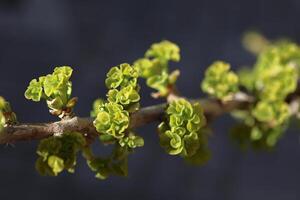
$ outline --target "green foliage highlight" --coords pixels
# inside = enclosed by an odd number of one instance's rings
[[[230,71],[230,66],[229,64],[222,61],[216,61],[210,66],[208,68],[205,73],[205,77],[201,85],[202,90],[212,96],[225,101],[228,100],[232,99],[232,96],[239,90],[238,87],[239,80],[237,75],[234,72]]]
[[[76,103],[77,99],[75,98],[71,98],[72,88],[72,84],[70,80],[73,71],[71,67],[67,66],[63,66],[61,67],[56,67],[52,73],[45,76],[42,76],[37,79],[33,79],[29,84],[28,88],[25,92],[25,97],[30,100],[37,102],[42,99],[46,100],[50,112],[54,115],[61,117],[61,118],[67,115],[72,115],[72,110]]]
[[[129,85],[129,86],[123,88],[119,91],[116,89],[109,90],[108,95],[108,100],[111,102],[118,103],[125,106],[130,104],[138,102],[140,99],[140,97],[138,92],[133,86]]]
[[[94,102],[93,110],[91,114],[96,117],[94,125],[99,133],[111,136],[116,139],[119,140],[125,136],[127,128],[128,128],[130,119],[129,114],[135,112],[139,109],[139,102],[140,98],[139,91],[139,85],[137,84],[137,80],[139,76],[139,73],[137,68],[126,63],[121,64],[121,65],[111,68],[107,75],[105,82],[109,90],[107,94],[107,101],[99,100],[99,99]],[[108,137],[104,138],[102,137],[104,141],[112,138]]]
[[[131,151],[126,147],[121,147],[120,145],[116,144],[110,156],[104,157],[97,157],[93,154],[91,149],[89,148],[84,149],[83,155],[87,160],[88,165],[91,170],[96,173],[95,177],[101,180],[105,180],[106,179],[110,176],[121,176],[125,177],[128,176],[128,157]]]
[[[116,103],[110,102],[106,103],[101,106],[100,105],[99,111],[96,118],[94,122],[94,125],[99,133],[107,134],[112,136],[118,139],[123,138],[125,134],[125,130],[128,128],[129,124],[129,115],[128,111],[124,110],[122,106]]]
[[[235,139],[242,148],[245,149],[251,146],[255,149],[272,149],[277,143],[283,134],[287,127],[287,125],[291,116],[290,110],[288,104],[284,102],[276,102],[260,101],[255,104],[255,106],[249,110],[243,111],[237,111],[233,112],[234,116],[243,122],[232,129],[232,138]]]
[[[99,108],[103,106],[105,104],[105,100],[104,100],[100,98],[99,98],[97,99],[93,102],[92,112],[91,110],[90,115],[90,116],[94,118],[96,118],[100,110]]]
[[[245,73],[245,69],[239,74],[241,80],[247,79],[247,81],[242,81],[241,84],[249,90],[253,92],[258,93],[260,98],[266,100],[271,101],[284,100],[287,96],[289,94],[295,91],[297,84],[297,80],[299,75],[300,57],[300,47],[293,43],[285,41],[286,42],[281,42],[270,45],[263,51],[258,55],[258,58],[253,70],[249,69],[246,71],[250,73]]]
[[[143,146],[144,142],[143,138],[133,133],[133,131],[129,128],[130,120],[130,114],[138,111],[140,106],[139,102],[140,98],[139,92],[140,88],[137,81],[139,74],[138,68],[125,63],[111,68],[107,75],[105,82],[108,89],[107,95],[107,100],[98,99],[94,102],[92,111],[90,116],[95,117],[94,125],[99,135],[100,141],[105,144],[114,144],[114,149],[111,155],[104,158],[95,156],[90,148],[85,148],[83,154],[86,159],[90,169],[96,173],[96,178],[105,179],[112,175],[127,176],[128,172],[128,154],[133,151],[134,148]]]
[[[66,170],[69,172],[73,172],[76,164],[77,154],[86,144],[84,137],[79,133],[73,132],[71,133],[65,133],[60,136],[53,136],[49,138],[41,140],[38,147],[37,152],[39,156],[36,162],[36,168],[38,172],[42,175],[56,176],[64,170]]]
[[[291,117],[290,106],[287,101],[290,94],[296,91],[299,74],[300,58],[300,47],[296,44],[286,40],[271,42],[264,40],[263,48],[258,51],[258,58],[253,69],[242,69],[239,73],[240,84],[251,93],[255,95],[256,100],[248,111],[240,111],[233,113],[237,118],[241,119],[243,123],[233,130],[232,135],[239,143],[243,148],[245,148],[250,145],[255,148],[264,149],[272,149],[277,143],[283,134]]]
[[[272,71],[271,73],[270,71],[271,69],[267,69],[257,68],[256,71],[257,75],[256,77],[257,81],[255,81],[255,88],[260,94],[260,98],[264,100],[271,101],[283,101],[287,96],[289,94],[295,91],[297,84],[297,80],[298,76],[296,67],[294,65],[288,64],[289,65],[284,65],[280,66],[276,65],[272,67]]]
[[[119,143],[121,147],[125,147],[132,148],[140,147],[144,146],[144,139],[142,137],[138,136],[133,133],[129,133],[131,134],[127,134],[129,135],[119,140]]]
[[[28,99],[30,99],[37,102],[41,100],[43,93],[43,89],[42,82],[40,82],[35,79],[33,79],[29,84],[29,85],[25,93],[25,97]]]
[[[265,124],[262,123],[258,123],[254,125],[250,125],[243,123],[242,123],[235,126],[234,127],[231,131],[231,136],[234,141],[237,142],[240,147],[245,150],[251,147],[255,150],[269,150],[267,151],[273,150],[278,141],[282,136],[287,127],[287,124],[280,125],[275,127],[271,127],[271,128]]]
[[[145,54],[145,57],[150,58],[157,58],[161,60],[169,61],[173,61],[177,62],[180,61],[180,49],[176,44],[166,40],[164,40],[159,43],[155,43],[152,45],[151,45],[150,49],[147,50]]]
[[[265,149],[270,150],[275,147],[278,141],[281,137],[286,129],[289,119],[291,116],[289,107],[287,103],[281,101],[277,102],[260,101],[249,111],[239,111],[240,113],[235,116],[239,118],[244,122],[242,124],[238,124],[232,131],[232,138],[236,140],[243,149],[245,149],[251,146],[255,149]]]
[[[287,121],[287,120],[290,116],[290,112],[287,103],[283,102],[272,102],[272,103],[264,101],[260,101],[260,103],[259,101],[253,110],[252,109],[252,114],[256,119],[257,120],[261,122],[265,122],[270,124],[270,126],[277,126],[282,124]]]
[[[202,109],[199,103],[192,104],[186,100],[182,98],[183,99],[176,100],[170,103],[166,111],[167,116],[167,120],[163,122],[159,126],[160,138],[160,142],[161,146],[165,149],[168,154],[173,155],[180,155],[185,158],[192,158],[193,156],[200,157],[203,155],[198,152],[206,152],[202,150],[205,149],[207,145],[206,142],[206,137],[201,130],[204,126],[206,122]],[[208,157],[205,153],[204,157]]]
[[[169,74],[169,61],[178,62],[180,61],[180,49],[176,44],[166,40],[154,44],[146,51],[144,59],[143,57],[135,61],[134,64],[139,70],[141,77],[145,78],[148,86],[158,91],[158,96],[164,97],[168,95],[170,91],[170,88],[174,87],[176,81],[179,75],[179,71],[175,71]]]
[[[0,96],[0,131],[7,125],[11,125],[17,123],[17,119],[16,115],[12,110],[9,102],[4,99],[4,98]]]
[[[121,87],[122,88],[130,85],[134,87],[135,86],[137,85],[137,79],[139,75],[139,74],[138,70],[134,67],[131,66],[127,63],[123,63],[118,66],[114,67],[113,66],[107,74],[107,77],[105,81],[107,88],[110,89]]]
[[[130,112],[134,112],[138,110],[140,97],[139,92],[140,88],[138,84],[137,85],[137,80],[139,76],[139,73],[137,68],[126,63],[124,63],[119,66],[118,66],[111,68],[107,75],[107,77],[105,81],[107,86],[109,90],[107,94],[107,98],[108,102],[115,103],[123,106],[124,110],[126,110]]]
[[[135,61],[133,65],[125,63],[112,67],[107,74],[105,81],[108,91],[105,99],[98,99],[94,102],[91,115],[94,119],[93,123],[99,135],[99,140],[106,145],[113,145],[113,149],[110,155],[101,157],[94,155],[90,142],[94,139],[94,134],[88,135],[84,132],[80,133],[74,132],[58,133],[51,137],[41,140],[37,150],[38,158],[36,162],[36,168],[41,175],[56,176],[66,170],[72,174],[76,168],[77,154],[81,151],[89,167],[95,174],[96,178],[103,180],[113,175],[128,176],[128,157],[138,147],[144,146],[144,139],[133,131],[130,125],[131,115],[140,109],[140,87],[138,83],[138,77],[145,78],[148,86],[158,91],[153,97],[164,97],[168,100],[164,115],[159,117],[162,121],[158,127],[160,144],[168,154],[180,156],[187,162],[193,164],[204,164],[210,157],[206,121],[203,110],[199,103],[178,97],[175,84],[179,75],[179,69],[170,73],[169,66],[170,62],[179,62],[181,58],[179,48],[175,43],[165,40],[151,45],[143,57]],[[208,116],[213,118],[221,113],[230,111],[238,106],[231,114],[239,120],[239,124],[232,129],[231,137],[244,149],[251,147],[255,149],[272,150],[286,130],[292,116],[300,117],[299,110],[300,99],[297,88],[300,69],[300,47],[295,43],[285,40],[271,42],[258,33],[252,32],[245,35],[243,42],[246,49],[258,56],[253,68],[244,68],[236,74],[230,69],[230,65],[222,61],[216,61],[206,69],[204,80],[201,84],[202,91],[215,98],[207,111]],[[70,80],[73,72],[72,68],[67,66],[55,67],[52,74],[45,75],[31,81],[25,93],[25,98],[37,102],[45,99],[51,113],[62,118],[68,116],[73,117],[73,110],[78,98],[72,98],[72,84]],[[4,98],[0,97],[0,133],[5,128],[17,123],[16,116],[9,104]]]

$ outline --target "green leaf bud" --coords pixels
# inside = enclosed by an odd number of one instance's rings
[[[17,119],[16,115],[12,110],[9,102],[4,99],[4,98],[0,96],[0,131],[6,125],[11,125],[17,123]]]
[[[104,100],[99,98],[100,99],[96,99],[93,104],[93,108],[90,114],[91,117],[95,118],[98,114],[100,110],[100,109],[105,103],[105,101]]]
[[[152,58],[158,58],[162,60],[169,60],[177,62],[180,60],[180,49],[176,44],[166,40],[156,43],[150,46],[152,47],[145,53],[145,57]]]
[[[167,89],[168,83],[168,73],[164,72],[161,73],[163,74],[153,76],[149,78],[148,78],[146,82],[148,86],[159,91],[161,95],[162,96],[166,96],[168,93],[168,87]]]
[[[273,101],[284,100],[287,96],[289,94],[295,91],[297,86],[297,79],[298,81],[297,71],[296,67],[293,65],[286,65],[284,66],[274,66],[270,72],[270,69],[256,72],[260,74],[257,76],[258,80],[256,82],[256,87],[259,92],[260,90],[260,98],[264,100]]]
[[[103,180],[107,178],[111,175],[126,176],[128,175],[128,156],[129,152],[127,146],[122,147],[118,144],[115,144],[112,154],[109,157],[105,158],[95,157],[92,153],[90,148],[83,150],[87,153],[84,155],[89,154],[89,156],[86,156],[87,160],[87,163],[90,169],[96,173],[95,177],[99,179]]]
[[[69,80],[72,74],[72,68],[67,66],[60,67],[56,67],[53,73],[45,76],[41,76],[38,80],[34,78],[30,83],[25,93],[25,97],[30,100],[36,101],[40,101],[42,98],[46,100],[50,113],[63,117],[68,114],[70,114],[77,101],[77,98],[71,98],[72,88],[72,84]]]
[[[205,73],[205,77],[201,85],[202,90],[210,95],[222,100],[226,100],[231,99],[233,94],[237,92],[238,92],[238,81],[239,83],[238,77],[234,72],[230,71],[230,65],[227,63],[220,61],[216,61],[218,62],[215,62],[207,69]]]
[[[170,74],[168,69],[169,61],[173,61],[178,62],[180,59],[180,51],[179,47],[175,44],[166,40],[159,43],[156,43],[151,46],[150,49],[146,51],[145,56],[146,57],[136,60],[134,63],[139,72],[141,77],[145,78],[148,86],[158,91],[155,96],[160,97],[166,97],[170,93],[170,89],[174,86],[179,75],[179,70],[176,70]]]
[[[132,133],[129,134],[129,135],[125,137],[120,139],[119,142],[120,146],[123,147],[128,146],[126,147],[133,148],[140,147],[144,146],[144,142],[143,138]]]
[[[259,121],[262,122],[267,122],[272,126],[277,126],[282,124],[286,122],[290,115],[290,113],[288,105],[284,102],[273,102],[259,101],[253,110],[252,113],[255,118]]]
[[[126,87],[124,87],[119,91],[115,89],[109,90],[108,95],[107,93],[108,99],[111,103],[112,102],[118,103],[122,105],[128,105],[132,103],[138,102],[140,99],[140,97],[138,93],[134,88],[134,87],[130,85]]]
[[[166,111],[168,120],[166,122],[162,122],[159,126],[160,138],[160,143],[170,155],[177,155],[179,154],[185,157],[189,157],[196,153],[198,148],[200,148],[200,141],[203,136],[199,130],[206,124],[204,116],[203,111],[198,103],[193,105],[185,99],[180,99],[174,101],[170,103]]]
[[[158,75],[162,73],[163,69],[160,65],[160,63],[158,59],[153,59],[151,60],[147,58],[142,58],[140,59],[139,59],[134,62],[134,66],[136,66],[140,73],[140,76],[144,78],[149,78],[155,75]]]
[[[79,133],[73,132],[69,133],[65,133],[61,136],[47,138],[40,141],[37,151],[37,154],[40,156],[36,162],[36,168],[41,175],[45,175],[56,176],[65,169],[69,171],[69,172],[73,172],[76,164],[76,158],[77,154],[86,144],[85,138]]]
[[[64,170],[64,160],[56,156],[53,156],[53,155],[49,157],[48,160],[48,165],[52,170],[55,176],[56,176],[61,172]]]
[[[45,94],[47,97],[51,97],[50,96],[55,94],[59,89],[62,86],[63,82],[63,78],[58,75],[47,75],[45,78],[43,86],[44,88]]]
[[[116,138],[121,138],[125,135],[124,131],[128,128],[129,124],[129,113],[125,110],[124,110],[122,106],[118,104],[113,102],[109,102],[100,107],[100,111],[98,113],[97,117],[94,122],[94,125],[99,133],[107,134],[111,135]]]
[[[70,79],[71,75],[72,75],[73,69],[71,67],[67,66],[62,66],[60,67],[56,67],[54,70],[53,74],[55,75],[64,76],[66,80]]]
[[[43,89],[42,84],[35,79],[33,79],[30,83],[25,93],[26,100],[27,99],[32,100],[37,102],[40,101],[43,94]]]
[[[121,87],[125,87],[129,85],[136,87],[137,81],[137,79],[139,75],[137,68],[133,67],[126,63],[120,65],[119,66],[113,67],[110,70],[107,74],[107,77],[105,81],[107,87],[110,89],[118,88],[119,86]]]
[[[123,80],[123,74],[121,70],[117,67],[112,67],[108,73],[107,72],[107,77],[105,81],[106,85],[109,89],[114,88],[115,88],[119,87]]]

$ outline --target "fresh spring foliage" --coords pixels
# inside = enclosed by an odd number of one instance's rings
[[[216,61],[210,66],[208,68],[205,73],[205,77],[201,85],[202,90],[212,96],[222,100],[228,100],[232,99],[233,95],[239,90],[238,85],[238,77],[234,72],[230,71],[230,65],[227,63],[220,61]]]
[[[287,127],[290,118],[293,113],[289,104],[289,95],[296,90],[299,75],[300,57],[300,47],[294,43],[285,40],[281,40],[277,42],[264,43],[264,46],[259,53],[257,61],[252,69],[249,68],[243,69],[238,73],[241,85],[243,87],[250,93],[256,95],[256,100],[248,110],[234,112],[233,115],[241,119],[244,124],[238,126],[232,134],[234,138],[238,140],[242,147],[245,148],[250,144],[256,148],[263,149],[269,149],[275,146],[283,134]]]
[[[128,172],[127,162],[129,153],[136,147],[141,147],[145,144],[143,138],[137,135],[129,128],[130,122],[130,114],[138,111],[140,106],[139,102],[140,98],[139,92],[140,88],[137,81],[139,76],[139,72],[137,68],[126,63],[111,68],[107,75],[105,82],[108,89],[107,96],[107,100],[98,99],[94,102],[92,111],[90,116],[95,117],[94,125],[99,133],[99,138],[102,143],[107,144],[113,144],[115,148],[111,155],[106,158],[95,157],[91,150],[92,149],[86,149],[85,153],[90,169],[96,173],[96,177],[100,179],[104,179],[111,175],[127,176]]]
[[[95,122],[94,120],[94,124],[98,132],[101,133],[112,136],[113,137],[119,139],[124,137],[125,135],[125,130],[128,128],[129,124],[129,115],[128,111],[124,110],[123,106],[118,104],[114,102],[107,102],[109,103],[105,103],[98,108],[99,110]]]
[[[120,140],[120,143],[125,144],[124,136],[128,139],[128,129],[130,121],[130,113],[136,112],[140,108],[139,102],[140,98],[139,91],[139,85],[137,84],[137,80],[139,73],[137,68],[126,63],[119,66],[113,67],[110,70],[107,74],[107,77],[105,81],[106,85],[109,90],[107,94],[107,101],[100,100],[96,100],[94,104],[94,109],[91,114],[96,117],[94,124],[98,132],[104,135]],[[131,147],[135,147],[135,145],[130,145]],[[123,139],[122,143],[120,139]],[[133,143],[136,140],[132,140]],[[104,137],[102,136],[100,139]]]
[[[9,102],[7,102],[4,98],[0,96],[0,132],[5,126],[10,125],[17,123],[17,119],[16,115],[12,110]],[[1,131],[0,133],[1,135]]]
[[[166,111],[167,117],[166,121],[162,122],[159,126],[160,138],[160,143],[163,148],[171,155],[180,155],[187,160],[196,163],[201,164],[206,161],[209,156],[209,152],[207,148],[207,139],[205,134],[203,128],[206,123],[202,108],[199,103],[192,104],[185,99],[181,98],[170,103]]]
[[[73,71],[71,67],[67,66],[60,67],[56,67],[53,73],[45,76],[42,76],[37,79],[33,79],[30,83],[25,93],[26,98],[33,101],[38,102],[42,99],[46,100],[50,113],[57,116],[61,118],[68,115],[72,115],[72,110],[75,105],[77,101],[77,98],[71,98],[72,88],[72,84],[70,80]]]
[[[40,174],[45,175],[56,176],[63,171],[74,172],[78,153],[81,152],[91,170],[96,173],[96,178],[105,179],[112,175],[128,176],[128,156],[138,147],[144,146],[144,139],[135,133],[131,123],[132,115],[140,110],[140,87],[138,83],[138,77],[145,78],[148,86],[158,91],[152,97],[164,97],[167,101],[164,112],[157,117],[160,122],[158,127],[160,144],[169,155],[180,156],[190,163],[195,164],[204,164],[210,157],[210,152],[208,146],[208,124],[204,114],[204,109],[210,121],[221,113],[229,111],[239,122],[232,130],[231,137],[243,148],[265,149],[269,150],[273,149],[287,128],[293,116],[300,117],[300,103],[298,83],[300,69],[300,47],[296,44],[287,40],[269,41],[260,34],[251,32],[244,37],[243,43],[248,50],[258,57],[253,68],[245,68],[235,73],[230,68],[230,64],[222,61],[216,61],[206,70],[201,86],[202,90],[212,98],[205,99],[208,104],[200,105],[201,101],[185,99],[177,93],[175,84],[179,74],[178,69],[170,73],[169,66],[170,61],[180,62],[180,48],[175,44],[166,40],[152,45],[146,52],[143,58],[136,60],[133,65],[125,63],[111,68],[108,73],[105,81],[108,91],[105,99],[98,99],[94,102],[90,117],[94,118],[91,136],[86,130],[81,129],[77,132],[54,133],[51,137],[41,140],[37,150],[38,158],[36,162],[36,167]],[[72,84],[70,80],[73,70],[69,66],[55,67],[54,73],[31,80],[24,97],[33,101],[45,100],[51,113],[64,120],[76,117],[72,111],[78,98],[71,98]],[[0,97],[0,133],[19,122],[7,101]],[[97,156],[93,153],[91,143],[97,135],[103,145],[113,145],[112,154],[105,156]],[[240,101],[243,103],[238,106],[231,106]],[[243,96],[243,100],[239,99]]]
[[[146,52],[144,58],[140,58],[133,63],[139,69],[141,77],[145,78],[148,86],[158,91],[157,95],[162,97],[166,97],[170,93],[170,89],[174,86],[179,75],[179,71],[177,69],[171,73],[169,71],[169,61],[178,62],[180,61],[180,49],[176,44],[166,40],[162,41],[163,42],[153,44]]]
[[[127,147],[123,147],[117,144],[115,144],[113,149],[111,155],[110,155],[106,157],[96,157],[93,153],[91,149],[92,148],[85,148],[83,151],[83,156],[86,158],[89,168],[96,174],[95,177],[102,180],[106,179],[110,176],[112,175],[119,176],[124,176],[124,177],[128,176],[128,157],[130,152],[133,150]]]
[[[241,120],[242,124],[233,129],[232,135],[234,140],[238,141],[242,148],[246,148],[250,145],[255,148],[264,149],[271,149],[279,140],[286,128],[291,115],[291,110],[287,100],[290,94],[296,90],[299,75],[300,57],[300,47],[294,43],[284,40],[274,42],[270,42],[257,33],[250,33],[245,36],[244,43],[250,51],[258,55],[257,61],[254,65],[253,69],[247,68],[240,70],[237,75],[230,70],[230,65],[220,61],[214,63],[206,70],[204,79],[201,85],[203,91],[216,98],[224,102],[232,100],[235,94],[242,90],[254,95],[254,99],[250,104],[247,109],[240,110],[236,110],[231,114]]]
[[[73,133],[65,133],[60,136],[54,136],[41,140],[38,147],[37,152],[39,156],[36,162],[36,168],[41,175],[56,176],[64,170],[66,170],[71,173],[73,173],[75,169],[77,154],[86,144],[85,138],[83,137],[81,133],[71,132]]]

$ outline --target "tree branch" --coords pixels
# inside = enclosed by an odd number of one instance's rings
[[[0,144],[13,143],[19,141],[37,140],[49,137],[53,135],[57,135],[61,134],[65,132],[80,132],[86,137],[88,141],[92,142],[99,134],[93,125],[93,118],[86,118],[74,117],[72,118],[66,119],[56,122],[45,123],[29,124],[23,124],[11,125],[4,128],[0,135]],[[242,109],[247,107],[251,101],[253,101],[252,97],[242,93],[238,93],[233,100],[223,103],[217,100],[213,99],[204,99],[190,100],[193,102],[198,102],[202,105],[206,117],[209,121],[222,114],[237,109]],[[130,128],[136,128],[153,122],[162,119],[167,103],[147,107],[140,109],[137,113],[132,114],[130,122]]]

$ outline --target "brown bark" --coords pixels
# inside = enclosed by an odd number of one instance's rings
[[[49,137],[49,136],[62,134],[65,132],[74,132],[74,131],[82,133],[91,143],[98,134],[96,130],[93,125],[93,119],[87,118],[74,117],[72,118],[66,119],[56,122],[45,123],[29,124],[22,124],[12,125],[4,128],[0,135],[0,144],[13,143],[20,141],[37,140]],[[225,103],[212,99],[206,99],[190,100],[193,102],[200,102],[204,110],[204,112],[208,120],[209,121],[216,117],[221,115],[224,113],[229,112],[235,109],[242,109],[248,106],[251,101],[250,97],[244,94],[240,95],[242,96],[237,96],[232,100]],[[137,113],[132,114],[130,122],[130,128],[136,128],[151,123],[155,121],[159,121],[162,117],[164,113],[165,108],[167,104],[159,104],[157,105],[151,106],[140,109]]]

